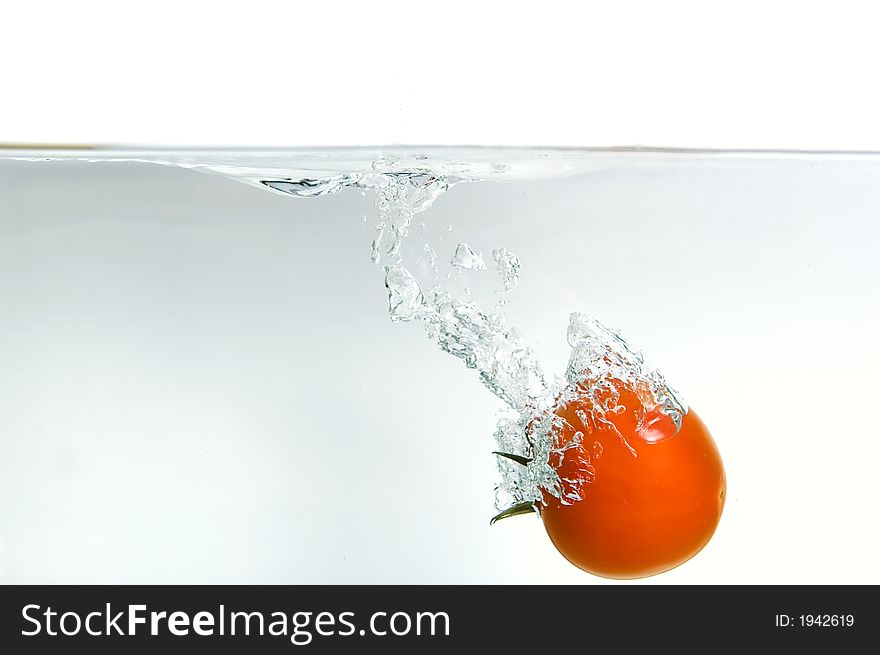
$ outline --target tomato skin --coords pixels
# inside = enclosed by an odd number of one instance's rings
[[[622,390],[620,402],[627,410],[608,417],[617,429],[584,429],[577,413],[584,406],[576,400],[555,410],[569,424],[556,435],[560,443],[569,440],[577,429],[585,434],[581,444],[567,452],[557,470],[561,478],[578,476],[578,458],[589,463],[595,471],[592,481],[582,487],[582,500],[566,505],[548,494],[540,511],[546,531],[559,552],[578,568],[603,577],[623,579],[645,577],[669,570],[687,561],[703,548],[713,535],[721,516],[726,490],[726,478],[719,452],[706,426],[692,409],[686,414],[677,433],[671,419],[657,411],[647,414],[647,421],[637,421],[640,404],[633,393]],[[624,440],[637,452],[634,457]]]

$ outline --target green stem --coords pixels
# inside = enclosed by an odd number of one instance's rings
[[[535,513],[536,509],[534,503],[528,502],[524,502],[513,506],[499,513],[490,520],[490,526],[502,519],[514,516],[531,513]]]
[[[498,456],[503,457],[518,463],[526,467],[532,460],[523,456],[514,454],[496,451],[492,453]]]

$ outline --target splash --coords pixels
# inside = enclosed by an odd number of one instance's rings
[[[647,366],[641,353],[631,347],[621,334],[584,313],[571,313],[567,336],[571,352],[564,376],[549,376],[529,345],[500,311],[487,311],[471,298],[467,285],[461,298],[440,282],[437,251],[426,242],[421,251],[433,274],[431,286],[423,285],[404,264],[402,250],[415,216],[428,210],[437,199],[456,184],[473,178],[457,178],[426,168],[401,169],[394,160],[384,159],[374,161],[371,172],[343,173],[317,178],[260,180],[263,185],[275,191],[302,198],[320,196],[354,188],[374,193],[377,215],[370,252],[371,261],[383,267],[389,315],[393,322],[421,322],[429,339],[477,373],[484,386],[506,404],[495,430],[500,480],[496,487],[496,508],[512,512],[546,501],[548,493],[566,505],[581,500],[597,474],[591,463],[602,455],[599,441],[583,450],[584,432],[616,429],[608,416],[623,409],[618,405],[620,384],[635,390],[644,408],[658,408],[679,426],[687,406],[657,370]],[[492,310],[504,308],[521,280],[521,263],[518,256],[502,245],[490,251],[503,297]],[[488,268],[482,254],[460,241],[447,260],[459,277],[464,273],[481,274]],[[568,441],[558,443],[564,422],[553,409],[575,397],[582,401],[578,416],[584,431],[574,431]],[[571,450],[578,459],[573,478],[559,477],[559,465]]]
[[[562,459],[587,451],[595,461],[602,455],[598,441],[588,449],[583,431],[574,431],[568,442],[559,444],[561,420],[552,409],[572,398],[587,399],[580,421],[586,432],[614,427],[607,414],[617,411],[616,382],[634,388],[644,409],[658,409],[680,426],[687,407],[658,371],[647,366],[642,356],[617,332],[585,314],[572,313],[567,338],[572,351],[564,376],[549,376],[529,345],[502,313],[522,279],[521,259],[502,244],[491,250],[491,260],[461,241],[451,253],[441,253],[425,242],[421,252],[432,274],[430,283],[421,283],[404,264],[402,251],[415,217],[429,210],[438,198],[459,183],[537,179],[601,170],[622,159],[646,156],[644,151],[619,150],[584,156],[585,151],[513,149],[501,153],[507,163],[498,163],[499,152],[478,149],[437,151],[430,155],[409,148],[365,159],[362,150],[340,150],[329,159],[325,150],[288,152],[150,152],[115,150],[73,152],[8,151],[0,159],[39,161],[140,162],[185,168],[220,175],[294,198],[314,198],[351,189],[373,194],[377,213],[369,258],[383,269],[391,321],[422,323],[428,338],[476,372],[485,387],[505,403],[495,431],[501,480],[496,488],[496,506],[508,510],[544,502],[548,494],[570,504],[580,500],[596,474],[586,457],[575,469],[576,479],[562,479],[557,472]],[[437,261],[449,261],[460,280],[466,275],[484,275],[493,262],[500,288],[491,312],[474,300],[467,284],[461,297],[441,283]],[[655,151],[656,158],[669,155]]]

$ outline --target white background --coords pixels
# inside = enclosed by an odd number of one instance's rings
[[[877,19],[870,2],[708,2],[677,0],[662,2],[414,2],[175,2],[75,2],[5,3],[0,11],[0,142],[45,142],[290,145],[431,143],[444,144],[644,145],[653,146],[880,150]]]

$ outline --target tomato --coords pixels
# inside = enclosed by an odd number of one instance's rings
[[[726,488],[725,474],[719,452],[706,426],[693,410],[684,415],[678,432],[672,419],[657,410],[644,411],[632,390],[621,388],[618,412],[604,415],[613,426],[589,421],[590,427],[584,426],[582,419],[590,407],[588,400],[575,399],[555,409],[555,413],[568,423],[554,435],[558,446],[568,442],[579,430],[583,435],[579,444],[566,450],[556,468],[561,479],[582,481],[581,500],[566,504],[546,493],[545,504],[539,511],[549,537],[563,556],[585,571],[609,578],[637,578],[661,573],[682,564],[701,550],[713,535],[721,516]]]

